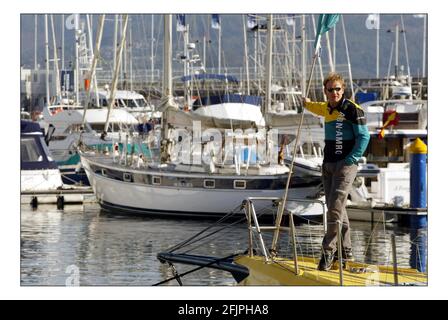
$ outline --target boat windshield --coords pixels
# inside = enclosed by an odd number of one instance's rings
[[[43,158],[39,151],[38,145],[37,144],[34,138],[30,137],[28,138],[21,138],[21,160],[24,162],[39,162],[43,161]]]

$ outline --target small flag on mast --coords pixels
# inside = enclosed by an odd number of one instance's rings
[[[256,26],[256,19],[255,15],[252,14],[248,14],[247,17],[247,28],[252,29]]]
[[[65,25],[66,29],[71,30],[75,29],[76,30],[80,29],[79,28],[79,21],[80,15],[78,14],[71,14],[66,18]]]
[[[220,29],[220,19],[219,14],[212,14],[211,23],[211,28],[216,29]]]
[[[186,31],[186,23],[185,14],[177,14],[176,17],[177,20],[176,31],[181,32]]]
[[[378,14],[369,14],[365,22],[366,28],[370,30],[372,29],[379,30],[380,28],[380,15]]]
[[[290,26],[293,26],[295,21],[295,17],[294,14],[288,14],[286,20],[286,24]]]
[[[399,121],[399,117],[397,112],[394,110],[390,111],[386,111],[383,116],[384,118],[387,117],[386,120],[381,128],[379,133],[378,135],[379,139],[383,139],[385,135],[385,129],[389,126],[393,125],[397,125]]]
[[[333,27],[334,27],[339,20],[340,14],[320,14],[319,17],[318,25],[316,33],[316,38],[314,44],[314,49],[315,55],[316,55],[320,47],[320,41],[322,34],[323,34],[328,31]]]

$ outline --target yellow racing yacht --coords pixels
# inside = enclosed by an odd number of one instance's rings
[[[299,240],[304,239],[304,235],[297,234],[297,225],[301,217],[299,213],[295,212],[295,208],[299,202],[319,202],[314,200],[308,200],[288,199],[286,205],[282,207],[282,198],[257,198],[246,198],[240,209],[246,213],[248,238],[247,249],[222,258],[190,254],[191,250],[187,250],[182,253],[182,249],[216,234],[212,228],[202,231],[197,235],[166,251],[158,254],[158,259],[162,262],[173,266],[174,276],[160,283],[164,283],[176,279],[182,285],[181,278],[186,274],[205,268],[212,268],[230,272],[238,285],[249,286],[399,286],[427,286],[427,273],[419,271],[415,268],[404,266],[398,262],[394,234],[390,240],[391,245],[386,247],[387,259],[384,265],[369,263],[365,261],[344,261],[341,255],[336,254],[336,260],[329,272],[317,270],[320,256],[320,250],[310,253],[306,244],[301,244]],[[324,218],[317,231],[305,236],[309,236],[315,244],[320,243],[327,224]],[[175,272],[174,263],[193,265],[198,267],[182,274]],[[272,206],[255,213],[256,201],[272,201]],[[234,221],[227,226],[233,227],[239,221]],[[223,230],[222,224],[217,230]],[[322,210],[326,210],[322,202]],[[337,247],[340,248],[340,240]]]

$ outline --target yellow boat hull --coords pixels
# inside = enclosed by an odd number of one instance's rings
[[[239,256],[234,258],[234,262],[244,266],[249,269],[250,275],[240,282],[239,285],[300,286],[337,286],[341,285],[340,278],[339,265],[336,261],[332,270],[326,271],[317,271],[318,260],[307,257],[300,257],[298,260],[298,274],[296,274],[294,261],[286,259],[275,259],[266,263],[264,257],[256,256],[252,257],[246,256]],[[347,262],[343,274],[343,286],[374,286],[395,285],[395,277],[393,267],[383,266],[375,266],[352,262]],[[415,269],[397,268],[398,280],[398,285],[427,285],[427,274],[419,272]]]

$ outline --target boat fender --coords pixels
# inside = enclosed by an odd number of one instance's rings
[[[37,208],[38,204],[38,200],[36,196],[34,196],[33,198],[32,196],[31,202],[32,203],[30,203],[33,209]]]
[[[58,196],[57,199],[57,209],[59,210],[63,210],[64,208],[64,196]]]

